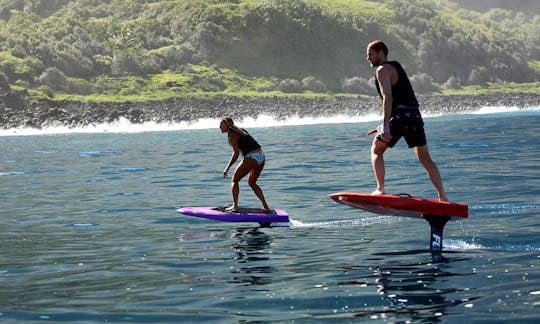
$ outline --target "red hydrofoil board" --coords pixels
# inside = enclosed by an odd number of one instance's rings
[[[253,208],[239,208],[239,210],[234,212],[230,211],[227,211],[225,207],[185,207],[177,210],[177,212],[185,215],[227,222],[256,222],[263,226],[270,226],[271,223],[288,223],[289,221],[288,213],[286,211],[279,209],[273,210],[268,212],[261,209]]]
[[[460,219],[468,217],[468,206],[464,204],[453,203],[434,200],[424,199],[407,195],[374,195],[366,193],[344,192],[330,194],[331,198],[340,203],[374,213],[384,215],[402,216],[409,217],[422,218],[426,215],[441,216],[448,216],[454,220]]]

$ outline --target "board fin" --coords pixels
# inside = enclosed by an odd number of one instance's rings
[[[443,240],[443,231],[446,224],[451,218],[448,216],[444,217],[426,214],[424,214],[423,217],[429,224],[431,229],[430,240],[430,249],[433,261],[433,262],[438,263],[448,261],[442,256]]]

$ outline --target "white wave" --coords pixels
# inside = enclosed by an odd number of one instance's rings
[[[443,242],[443,250],[457,251],[476,250],[485,249],[485,247],[479,243],[462,241],[462,240],[445,239]]]
[[[540,251],[540,243],[509,244],[493,244],[485,245],[475,242],[467,242],[462,240],[458,240],[448,239],[449,240],[444,240],[443,244],[444,250],[458,251],[477,250],[485,250],[512,251]]]
[[[273,117],[268,115],[260,115],[256,118],[248,117],[238,121],[238,124],[243,124],[250,125],[250,128],[257,127],[274,127],[293,126],[308,125],[331,124],[358,123],[373,121],[380,119],[380,116],[375,114],[369,114],[371,115],[358,116],[340,115],[316,117],[305,117],[293,116],[285,120],[277,120]]]
[[[152,121],[136,124],[132,123],[127,119],[122,117],[115,121],[110,123],[93,124],[86,126],[69,127],[62,125],[47,125],[39,129],[25,127],[6,129],[0,129],[0,136],[21,136],[66,134],[85,133],[130,133],[161,132],[174,131],[207,129],[218,128],[219,124],[219,119],[215,118],[205,118],[192,121],[186,121],[170,123],[159,123]],[[330,116],[312,117],[306,117],[292,116],[286,119],[275,118],[269,115],[262,114],[256,117],[247,117],[242,119],[236,120],[237,124],[251,128],[296,126],[305,125],[330,124],[361,123],[380,120],[380,114],[358,115],[347,115],[343,114]],[[540,108],[533,108],[521,109],[517,107],[483,107],[472,114],[486,114],[512,112],[520,110],[523,111],[540,110]],[[433,112],[425,114],[424,118],[431,118],[442,117],[442,113]]]
[[[85,126],[71,127],[60,125],[51,125],[45,126],[40,129],[30,128],[15,128],[0,130],[0,136],[20,136],[45,135],[87,133],[130,133],[161,132],[187,130],[210,129],[219,127],[219,119],[213,118],[205,118],[190,122],[185,121],[173,123],[158,123],[153,121],[135,124],[130,122],[128,119],[121,117],[116,121],[109,123],[96,124]],[[248,117],[234,121],[239,125],[249,125],[249,128],[274,127],[323,124],[358,123],[372,121],[381,118],[377,115],[355,116],[340,115],[325,117],[305,117],[293,116],[287,119],[277,119],[271,116],[262,114],[255,118]]]
[[[216,119],[201,119],[194,122],[164,123],[158,123],[153,121],[137,124],[131,123],[128,119],[121,117],[116,121],[109,123],[94,124],[86,126],[71,127],[60,125],[49,125],[45,126],[40,129],[30,128],[15,128],[0,130],[0,136],[12,136],[17,135],[22,136],[43,135],[86,133],[137,133],[161,131],[171,131],[195,129],[200,129],[217,128]]]
[[[471,113],[474,114],[480,115],[489,114],[500,113],[513,112],[521,110],[519,107],[515,106],[506,107],[496,106],[484,106],[486,107],[482,107],[478,110]]]

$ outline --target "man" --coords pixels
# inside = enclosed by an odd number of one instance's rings
[[[376,70],[375,76],[376,80],[376,87],[382,100],[383,120],[382,125],[368,133],[369,136],[377,131],[377,136],[373,141],[371,151],[371,161],[377,184],[377,189],[371,194],[378,195],[385,193],[384,185],[385,169],[383,154],[388,147],[392,148],[397,143],[401,137],[404,137],[409,147],[412,148],[418,159],[425,169],[431,181],[438,192],[439,200],[447,201],[440,174],[436,165],[431,159],[428,148],[421,115],[418,107],[418,103],[407,75],[401,66],[397,61],[387,61],[388,49],[382,41],[377,40],[370,43],[367,48],[367,59]]]

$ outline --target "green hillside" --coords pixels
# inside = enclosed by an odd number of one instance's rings
[[[0,0],[0,88],[29,89],[31,94],[56,98],[108,100],[134,97],[159,99],[172,96],[211,93],[282,93],[293,92],[370,93],[372,84],[367,84],[373,73],[365,59],[365,44],[374,39],[382,39],[390,46],[390,58],[400,60],[407,70],[419,92],[503,82],[523,83],[540,81],[540,16],[507,9],[473,11],[447,0],[388,0],[384,1],[344,0],[175,0]]]

